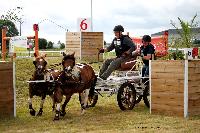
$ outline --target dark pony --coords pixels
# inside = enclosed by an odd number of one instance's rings
[[[33,62],[34,66],[35,66],[35,70],[33,75],[29,82],[29,106],[30,114],[33,116],[38,115],[36,116],[41,116],[43,111],[43,106],[46,96],[47,95],[48,95],[52,98],[53,102],[53,110],[55,107],[54,99],[53,97],[53,93],[55,89],[55,83],[49,81],[53,81],[57,79],[60,74],[61,73],[57,70],[49,70],[46,68],[47,64],[46,59],[45,61],[46,54],[44,54],[40,56],[38,56],[34,53],[35,58]],[[34,95],[41,97],[40,109],[38,113],[36,115],[36,111],[33,109],[32,104],[32,99]]]
[[[94,71],[92,67],[86,64],[80,63],[82,64],[75,64],[75,59],[74,54],[76,53],[65,55],[67,54],[63,53],[63,61],[62,59],[63,70],[58,78],[58,84],[54,93],[54,98],[56,105],[56,113],[54,119],[55,120],[59,120],[60,115],[61,116],[63,116],[66,114],[65,109],[65,108],[71,97],[74,93],[79,93],[81,105],[81,114],[83,114],[87,106],[88,98],[90,98],[93,96],[97,78]],[[64,104],[62,106],[61,111],[60,108],[62,100],[64,94],[66,97]]]

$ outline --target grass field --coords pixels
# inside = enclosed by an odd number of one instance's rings
[[[191,132],[191,133],[200,131],[200,116],[192,117],[186,119],[178,117],[155,115],[149,114],[149,109],[145,106],[143,102],[139,103],[133,110],[127,111],[121,111],[117,105],[116,94],[111,97],[107,97],[105,94],[104,97],[99,96],[98,104],[93,108],[89,108],[84,115],[80,115],[80,105],[78,99],[78,95],[74,95],[70,101],[67,108],[66,107],[67,112],[66,116],[59,121],[54,122],[53,120],[54,114],[51,108],[51,100],[48,96],[44,106],[43,115],[40,117],[34,117],[30,116],[27,103],[28,95],[28,85],[25,81],[29,80],[33,72],[34,68],[32,63],[32,59],[16,59],[16,72],[17,106],[17,118],[0,118],[0,133],[27,133],[40,132],[44,133],[55,132],[63,133],[68,132],[68,133],[79,132],[112,132],[110,133],[123,132],[125,133],[130,132]],[[38,110],[39,106],[40,98],[35,97],[33,101],[33,107]],[[49,64],[60,62],[61,58],[47,58]],[[98,70],[98,64],[92,64],[96,71]]]

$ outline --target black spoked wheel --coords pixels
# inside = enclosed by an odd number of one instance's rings
[[[126,82],[122,84],[118,91],[117,97],[118,105],[121,110],[132,110],[135,105],[136,96],[136,92],[134,87],[131,83],[127,82]]]
[[[149,109],[150,107],[150,94],[149,89],[149,85],[150,84],[146,85],[145,90],[144,88],[143,99],[145,104]]]

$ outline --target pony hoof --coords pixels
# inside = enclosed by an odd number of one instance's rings
[[[52,110],[54,113],[55,109],[55,106],[52,106]]]
[[[81,115],[83,115],[85,113],[85,109],[82,109],[81,111]]]
[[[54,121],[59,120],[59,114],[55,114]]]
[[[31,109],[30,112],[31,116],[35,116],[36,111],[33,109]]]
[[[61,111],[60,114],[60,116],[64,117],[66,114],[66,112],[65,111]]]
[[[42,116],[42,112],[44,111],[39,111],[36,116]]]

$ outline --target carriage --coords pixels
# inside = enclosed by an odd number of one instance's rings
[[[89,106],[94,107],[96,104],[98,100],[98,95],[99,95],[103,97],[103,95],[101,95],[106,93],[108,97],[112,96],[113,94],[117,94],[117,99],[118,105],[121,110],[129,110],[133,109],[136,104],[137,104],[143,99],[145,104],[148,108],[150,107],[149,98],[149,78],[147,77],[142,77],[141,70],[142,65],[143,65],[141,60],[139,57],[138,59],[132,58],[126,62],[122,63],[120,69],[115,71],[107,80],[103,80],[100,78],[98,78],[95,88],[95,94],[90,102]]]

